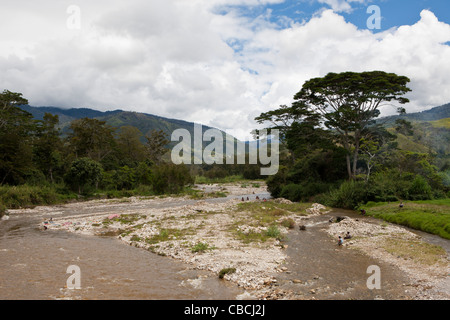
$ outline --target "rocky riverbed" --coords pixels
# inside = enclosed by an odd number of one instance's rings
[[[265,187],[257,185],[243,187],[234,184],[203,187],[203,192],[225,192],[229,196],[219,201],[193,200],[187,197],[143,198],[134,198],[114,200],[97,200],[84,203],[69,204],[78,214],[60,219],[57,208],[45,207],[30,209],[46,213],[46,219],[39,226],[48,233],[54,229],[96,236],[115,236],[127,244],[187,263],[193,269],[206,270],[244,289],[246,293],[240,298],[253,299],[289,299],[295,297],[287,294],[277,295],[272,293],[280,290],[275,286],[277,274],[286,272],[286,246],[282,239],[306,224],[309,217],[328,214],[328,209],[319,204],[312,204],[302,207],[283,199],[267,200],[255,195],[265,193]],[[425,257],[417,257],[412,253],[399,248],[413,244],[422,251],[431,249],[423,246],[421,239],[404,228],[388,224],[368,223],[347,217],[339,222],[330,222],[328,227],[329,241],[335,242],[339,234],[343,236],[351,229],[352,239],[344,241],[344,247],[357,250],[381,260],[394,264],[409,274],[412,281],[407,284],[412,299],[449,299],[449,266],[447,256],[439,253]]]

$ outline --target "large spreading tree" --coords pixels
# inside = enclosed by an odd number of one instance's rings
[[[346,159],[347,171],[349,179],[354,179],[356,175],[358,156],[360,152],[361,141],[365,138],[365,133],[368,127],[380,113],[380,108],[385,104],[396,101],[402,105],[410,101],[403,96],[411,90],[406,85],[411,81],[407,77],[381,71],[359,72],[330,73],[321,78],[314,78],[304,83],[302,89],[295,95],[292,110],[299,109],[304,110],[305,108],[321,117],[323,125],[334,132],[339,144],[343,146],[347,152]]]

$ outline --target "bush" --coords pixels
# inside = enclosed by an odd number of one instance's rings
[[[1,202],[0,204],[0,219],[4,214],[5,216],[6,210],[6,206],[4,206]]]
[[[15,209],[30,206],[56,204],[76,197],[74,194],[68,193],[61,186],[39,186],[21,185],[19,186],[4,186],[0,187],[0,211],[2,206],[6,209],[11,208]]]
[[[209,246],[209,244],[201,242],[200,242],[196,244],[191,248],[191,252],[195,253],[200,252],[204,252],[208,250],[214,249],[214,247]]]
[[[100,180],[102,176],[102,168],[101,164],[89,158],[80,158],[74,160],[71,165],[67,173],[64,178],[65,182],[72,187],[74,191],[78,191],[79,194],[83,193],[88,194],[88,192],[92,190],[93,187],[97,187]]]
[[[271,225],[273,226],[269,226],[266,231],[266,236],[279,239],[281,235],[281,233],[277,226],[275,225]]]
[[[221,269],[219,273],[219,278],[222,279],[223,279],[226,274],[231,274],[236,272],[236,269],[234,268],[223,268],[225,269]]]
[[[152,172],[153,176],[153,189],[156,194],[163,194],[170,193],[174,194],[178,193],[183,190],[184,186],[185,186],[194,182],[193,178],[190,174],[189,169],[185,165],[163,164],[154,167]]]
[[[431,188],[428,183],[421,175],[417,175],[413,181],[408,191],[409,195],[409,199],[414,200],[428,200],[432,199],[432,192]]]
[[[295,225],[295,221],[291,218],[287,218],[289,219],[284,219],[281,223],[282,226],[290,229],[293,229]]]
[[[282,187],[279,196],[283,198],[288,199],[295,202],[301,201],[303,198],[303,189],[301,185],[295,184],[289,184],[287,185]]]
[[[352,210],[358,207],[358,205],[367,201],[367,186],[365,182],[359,181],[346,181],[341,184],[339,188],[331,191],[325,198],[325,205],[332,207],[347,209],[351,209]]]

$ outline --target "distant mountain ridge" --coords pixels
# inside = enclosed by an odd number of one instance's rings
[[[26,111],[32,114],[35,119],[42,120],[45,114],[48,113],[59,116],[60,126],[63,132],[67,130],[70,124],[74,120],[84,118],[94,118],[105,122],[109,125],[116,128],[123,126],[133,126],[139,129],[144,135],[149,134],[151,130],[162,130],[167,133],[171,133],[173,130],[181,128],[186,129],[190,132],[193,131],[194,123],[182,120],[174,119],[143,113],[120,110],[120,109],[112,111],[100,111],[87,108],[78,108],[64,109],[56,107],[37,107],[26,105],[20,107]],[[203,130],[211,129],[211,127],[203,125]]]
[[[387,126],[392,126],[397,119],[405,119],[405,120],[418,122],[425,121],[435,121],[443,119],[450,118],[450,103],[444,105],[436,107],[420,112],[411,113],[407,113],[403,115],[395,115],[383,117],[376,120],[377,123],[381,123]]]
[[[64,109],[56,107],[36,107],[23,104],[22,109],[32,114],[35,120],[42,120],[46,112],[54,115],[58,115],[59,119],[59,125],[63,135],[67,133],[71,122],[77,119],[87,118],[91,118],[107,122],[105,123],[115,128],[119,128],[123,126],[133,126],[140,130],[143,135],[140,140],[145,143],[145,136],[150,134],[152,130],[161,130],[165,133],[168,140],[171,140],[172,133],[177,129],[185,129],[190,133],[192,142],[194,138],[194,127],[196,123],[182,120],[168,118],[144,113],[120,110],[108,111],[99,111],[87,108],[80,108]],[[230,148],[232,142],[235,145],[245,143],[219,129],[210,127],[202,124],[202,129],[203,133],[210,129],[214,129],[218,130],[222,133],[224,149]],[[193,144],[188,141],[183,141],[183,145],[191,149]],[[247,151],[258,147],[255,144],[247,145]],[[203,148],[212,142],[207,141],[203,141]],[[171,142],[168,146],[172,147],[178,142]]]

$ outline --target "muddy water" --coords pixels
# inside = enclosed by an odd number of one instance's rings
[[[290,233],[286,243],[289,247],[285,250],[288,256],[287,265],[288,271],[279,275],[277,278],[280,288],[293,292],[295,297],[301,299],[356,299],[361,300],[384,299],[394,300],[411,299],[410,293],[405,285],[411,282],[397,267],[371,258],[359,251],[337,246],[337,240],[333,241],[325,230],[331,217],[348,216],[373,223],[382,223],[378,220],[361,216],[349,211],[335,211],[322,216],[314,217],[308,220],[305,231],[295,230]],[[367,282],[369,277],[373,275],[373,271],[368,272],[369,266],[378,266],[380,271],[380,281],[381,289],[368,289]],[[450,253],[450,241],[429,234],[421,233],[426,241],[441,245]]]
[[[9,220],[0,222],[0,300],[15,299],[116,299],[126,300],[131,299],[148,300],[163,299],[167,300],[184,299],[234,299],[241,292],[215,277],[209,276],[198,271],[190,270],[188,266],[168,258],[162,257],[144,250],[128,246],[114,238],[93,237],[76,235],[62,231],[47,232],[39,229],[38,225],[45,214],[21,214],[11,216]],[[79,266],[81,273],[81,290],[71,290],[66,287],[67,281],[71,274],[65,272],[70,265]],[[52,208],[54,215],[59,217],[89,213],[83,210],[76,212],[69,206]],[[90,213],[101,213],[107,208],[91,208]]]

